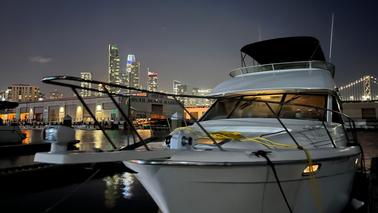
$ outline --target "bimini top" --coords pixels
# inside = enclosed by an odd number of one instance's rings
[[[325,61],[325,58],[319,42],[316,38],[305,36],[300,37],[289,37],[267,40],[262,41],[249,44],[241,48],[241,52],[251,57],[260,64],[269,64],[286,62],[303,61]]]

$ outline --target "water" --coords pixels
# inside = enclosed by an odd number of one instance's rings
[[[112,147],[104,135],[101,130],[89,130],[77,129],[75,135],[76,140],[81,141],[76,145],[80,150],[87,151],[93,150],[93,148],[105,150],[112,150]],[[133,137],[126,134],[126,131],[122,130],[106,130],[106,132],[116,146],[119,147],[127,145],[128,141],[131,143],[133,142]],[[25,144],[31,144],[42,143],[41,138],[41,129],[36,129],[30,130],[24,129],[26,130],[21,131],[26,134],[27,138],[22,142]],[[138,132],[142,138],[149,138],[151,135],[150,130],[138,130]]]
[[[132,212],[155,213],[160,211],[152,199],[132,173],[125,172],[122,168],[103,168],[98,172],[97,168],[81,168],[71,167],[63,170],[55,169],[50,169],[45,171],[14,176],[0,177],[0,206],[1,212],[13,212],[25,210],[29,212],[61,212],[78,211],[82,210],[96,212]],[[78,147],[84,150],[88,150],[92,148],[108,149],[112,148],[106,142],[104,137],[100,131],[96,130],[78,130],[76,136],[81,142]],[[378,143],[375,138],[378,138],[378,131],[360,131],[358,134],[360,141],[364,148],[366,161],[368,166],[370,165],[370,158],[378,156]],[[117,142],[117,146],[124,145],[127,143],[127,137],[122,131],[110,130],[108,135]],[[40,130],[28,130],[29,141],[26,143],[40,143]],[[86,180],[94,174],[94,178],[86,182]],[[144,131],[144,137],[148,137],[148,133]],[[4,162],[0,158],[0,163]]]
[[[118,167],[112,168],[103,168],[98,172],[97,168],[86,168],[70,166],[69,168],[59,169],[51,169],[19,175],[0,176],[0,206],[1,212],[15,212],[25,210],[29,212],[64,212],[81,210],[97,212],[139,212],[154,213],[158,212],[158,208],[150,196],[138,181],[133,174],[125,172],[123,168]],[[90,150],[94,148],[106,150],[111,148],[103,134],[100,130],[76,130],[76,139],[81,141],[77,146],[80,150]],[[18,156],[16,157],[0,157],[0,167],[8,165],[12,163],[18,165],[26,165],[31,163],[33,156]],[[123,130],[107,130],[108,134],[118,147],[122,146],[127,144],[127,136]],[[23,130],[28,138],[23,143],[30,144],[42,143],[40,138],[41,130]],[[140,133],[143,138],[147,138],[150,136],[149,131],[145,131],[141,130]],[[95,175],[89,181],[85,182],[91,175]]]

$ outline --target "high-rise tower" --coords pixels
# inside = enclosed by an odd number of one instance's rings
[[[119,85],[121,85],[120,65],[120,63],[119,48],[115,45],[117,44],[111,43],[113,44],[109,44],[108,53],[108,65],[109,83],[113,83]],[[118,92],[121,90],[112,88],[111,92]]]
[[[127,58],[126,73],[128,77],[128,86],[136,88],[140,88],[140,63],[136,61],[135,56],[136,55],[129,54]]]
[[[187,89],[187,85],[186,85],[181,82],[177,80],[174,80],[173,83],[173,93],[177,95],[181,95],[186,94]],[[178,100],[179,100],[184,103],[186,102],[186,98],[179,97]]]
[[[158,89],[158,73],[154,72],[150,72],[148,68],[148,74],[147,89],[151,91],[157,91]]]

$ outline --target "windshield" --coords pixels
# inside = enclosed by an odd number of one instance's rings
[[[324,111],[318,108],[326,108],[326,95],[313,95],[291,94],[275,94],[273,95],[268,95],[246,96],[219,100],[213,105],[202,119],[203,120],[211,120],[233,118],[275,118],[275,114],[281,118],[294,119],[324,120]],[[274,115],[272,112],[273,109]]]

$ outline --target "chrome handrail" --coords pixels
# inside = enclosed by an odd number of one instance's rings
[[[330,71],[330,72],[333,78],[335,73],[333,64],[323,61],[297,61],[295,62],[287,62],[277,63],[258,65],[243,67],[238,68],[231,71],[229,75],[232,77],[234,77],[245,74],[252,73],[262,72],[273,71],[281,70],[294,69],[298,69],[309,68],[307,69],[317,68],[326,70]]]

